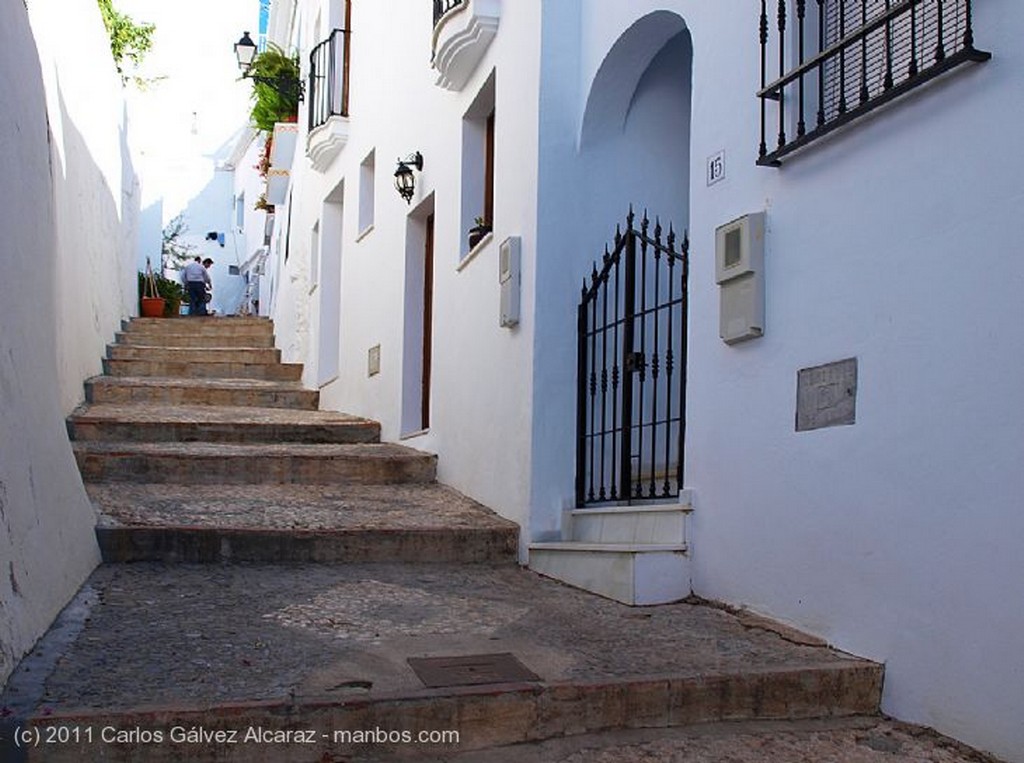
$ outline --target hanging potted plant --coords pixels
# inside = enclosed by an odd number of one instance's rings
[[[468,241],[470,249],[473,249],[485,236],[491,232],[492,226],[486,223],[483,217],[475,217],[475,224],[468,232]]]
[[[143,317],[163,317],[166,304],[165,299],[160,296],[155,275],[147,258],[146,271],[139,273],[141,293],[140,300],[140,312]]]
[[[302,87],[299,66],[297,57],[286,54],[281,48],[271,44],[253,59],[246,76],[253,78],[253,83],[251,120],[254,126],[264,132],[273,132],[275,122],[296,121]]]

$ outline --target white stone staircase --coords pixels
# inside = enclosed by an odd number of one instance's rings
[[[687,519],[692,512],[691,493],[683,490],[678,502],[639,506],[612,506],[573,510],[565,515],[561,541],[533,543],[529,545],[529,567],[535,572],[629,605],[650,605],[677,601],[691,594],[690,561],[687,534]]]

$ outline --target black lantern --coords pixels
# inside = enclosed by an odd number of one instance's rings
[[[250,37],[247,30],[238,42],[234,46],[234,50],[238,63],[239,68],[244,72],[247,72],[252,63],[256,53],[257,47]]]
[[[398,166],[394,174],[396,189],[402,198],[410,204],[415,192],[415,178],[413,172],[413,168],[422,172],[423,164],[423,158],[420,152],[417,151],[406,158],[398,160]]]
[[[270,78],[250,73],[257,51],[257,47],[247,30],[233,47],[243,77],[268,86],[286,98],[302,101],[304,97],[305,83],[300,80],[281,76]]]

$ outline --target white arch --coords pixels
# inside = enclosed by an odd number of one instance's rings
[[[622,133],[634,94],[642,77],[656,56],[673,37],[687,30],[684,19],[672,11],[660,10],[648,14],[634,22],[616,41],[603,60],[591,84],[581,125],[578,145],[580,149]]]

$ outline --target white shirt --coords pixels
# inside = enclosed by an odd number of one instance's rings
[[[210,278],[206,268],[199,262],[192,261],[187,264],[183,270],[182,277],[183,282],[201,282],[210,283]]]

